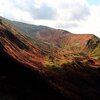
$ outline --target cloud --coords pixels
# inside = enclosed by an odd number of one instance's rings
[[[40,24],[56,28],[60,28],[64,29],[77,33],[94,33],[98,36],[100,37],[99,33],[100,31],[100,27],[99,29],[100,23],[100,5],[90,5],[88,2],[88,0],[8,0],[0,0],[0,15],[9,19],[14,20],[30,23],[36,24],[40,25]]]
[[[51,19],[55,19],[56,15],[55,17],[56,13],[56,10],[51,7],[48,7],[50,6],[45,4],[45,3],[40,4],[42,5],[37,5],[35,1],[36,0],[31,1],[33,0],[13,0],[8,2],[7,0],[1,0],[0,5],[0,11],[3,11],[1,12],[0,13],[1,15],[7,17],[11,19],[12,18],[16,20],[16,19],[19,20],[23,21],[25,18],[24,18],[25,16],[27,20],[27,15],[28,16],[30,16],[34,19],[44,20]],[[3,4],[3,8],[2,6]],[[28,17],[29,18],[31,17]]]
[[[83,20],[87,18],[90,13],[90,12],[89,8],[85,2],[80,2],[79,0],[75,0],[75,3],[74,1],[73,3],[74,0],[70,0],[70,2],[66,2],[68,1],[62,3],[62,7],[61,5],[62,9],[61,7],[61,12],[60,12],[62,17],[67,19],[70,20],[79,20],[77,21],[82,20]],[[59,9],[58,8],[58,10],[59,10]],[[62,13],[63,12],[65,13]]]
[[[81,5],[83,6],[79,5],[76,9],[75,12],[73,9],[71,19],[74,20],[79,20],[77,21],[82,20],[88,19],[86,18],[90,15],[90,11],[89,8],[85,5]]]
[[[32,9],[31,13],[32,11],[31,16],[32,14],[34,19],[45,20],[50,19],[48,20],[55,19],[56,18],[56,14],[57,14],[56,10],[51,7],[50,7],[44,3],[38,8],[34,7],[36,8]]]

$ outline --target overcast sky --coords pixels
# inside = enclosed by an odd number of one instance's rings
[[[74,33],[92,33],[100,37],[100,0],[0,0],[0,16],[2,16],[9,19],[14,20],[15,20],[28,23],[39,25],[44,25],[56,28],[59,28],[67,30]]]

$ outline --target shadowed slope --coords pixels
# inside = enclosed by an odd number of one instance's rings
[[[5,52],[2,50],[4,49],[2,45],[0,43],[0,100],[31,100],[35,99],[36,100],[47,100],[45,99],[49,100],[53,99],[58,100],[64,100],[64,97],[60,96],[62,95],[58,93],[58,92],[51,88],[51,86],[36,72],[35,71],[25,67],[24,64],[22,64],[14,59]]]
[[[35,39],[32,40],[24,35],[20,32],[13,26],[7,22],[0,21],[0,81],[0,94],[1,100],[4,99],[23,100],[23,99],[27,100],[31,100],[35,99],[39,100],[43,99],[44,100],[49,100],[53,99],[57,100],[61,100],[65,99],[61,96],[63,95],[65,96],[67,100],[99,100],[100,98],[100,71],[99,64],[97,68],[96,68],[94,63],[96,62],[90,58],[85,52],[78,52],[80,53],[74,52],[67,52],[67,49],[62,47],[50,44],[45,41],[46,43],[38,39],[34,40]],[[93,45],[95,44],[96,46],[93,46],[92,50],[98,51],[100,50],[95,48],[99,46],[97,44],[99,39],[95,42],[96,39],[89,40],[86,44],[86,48],[92,49],[87,45]],[[74,46],[75,41],[81,37],[77,34],[76,36],[72,34],[69,40],[72,45]],[[86,34],[83,40],[80,39],[79,42],[85,43],[87,35]],[[70,34],[65,34],[66,37],[62,36],[61,40],[65,38]],[[65,44],[69,45],[69,42],[65,39]],[[88,39],[91,39],[91,36],[89,34]],[[74,43],[72,43],[73,39]],[[58,39],[57,41],[60,42]],[[44,32],[43,33],[45,36]],[[56,41],[54,42],[57,43]]]

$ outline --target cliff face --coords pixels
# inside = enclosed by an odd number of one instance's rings
[[[84,100],[88,99],[92,100],[96,100],[100,99],[100,66],[100,58],[99,54],[100,48],[100,39],[93,35],[86,35],[88,34],[82,35],[78,34],[78,35],[74,34],[61,30],[54,29],[50,28],[39,30],[35,33],[35,38],[31,38],[20,30],[13,25],[12,22],[2,19],[0,21],[0,81],[0,99],[3,100],[9,99],[10,100],[23,100],[21,99],[30,100],[36,99],[38,100],[45,99],[49,100],[53,99],[58,100],[62,100],[66,99],[71,100]]]

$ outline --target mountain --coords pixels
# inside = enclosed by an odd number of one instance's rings
[[[73,34],[70,32],[64,30],[56,29],[44,26],[38,25],[40,26],[28,24],[24,23],[18,22],[13,21],[13,23],[15,26],[16,27],[19,29],[21,29],[19,30],[25,33],[25,35],[26,35],[31,38],[33,39],[36,38],[45,42],[47,42],[55,45],[61,48],[67,49],[71,49],[69,50],[76,48],[77,50],[75,51],[80,50],[82,50],[86,48],[87,46],[87,49],[91,46],[89,45],[94,45],[94,47],[92,46],[91,47],[94,49],[96,45],[98,45],[100,43],[100,39],[94,35],[92,34]]]
[[[99,53],[100,49],[100,38],[99,38],[92,34],[74,34],[68,31],[57,29],[52,28],[44,26],[40,26],[27,24],[19,22],[12,21],[16,28],[17,28],[22,32],[33,40],[37,40],[36,41],[39,46],[39,49],[41,46],[43,50],[44,50],[43,48],[46,48],[47,52],[55,52],[45,58],[49,60],[45,63],[51,62],[48,64],[52,65],[56,65],[55,64],[59,66],[59,63],[61,66],[61,64],[66,62],[74,60],[72,59],[75,58],[80,58],[81,55],[81,61],[85,62],[84,61],[84,59],[88,59],[87,62],[92,59],[94,61],[99,63],[100,66],[100,57]],[[44,42],[46,45],[44,46],[43,46]],[[46,46],[47,45],[49,45],[49,48]],[[49,59],[50,57],[54,59]],[[50,49],[51,47],[52,49],[52,50]],[[41,41],[42,43],[39,42]],[[91,66],[94,67],[96,66]],[[37,41],[38,39],[38,43]],[[98,67],[97,65],[96,67]],[[66,60],[67,59],[69,60]]]
[[[43,41],[47,42],[54,43],[60,38],[63,36],[65,36],[65,34],[70,34],[70,32],[58,29],[56,29],[44,26],[38,25],[24,24],[26,23],[17,22],[13,21],[13,24],[19,29],[21,29],[19,30],[25,33],[25,35],[29,36],[29,37],[34,39],[35,38],[36,38]]]
[[[26,24],[20,22],[16,22],[8,20],[4,18],[0,17],[0,99],[3,100],[34,100],[32,99],[38,100],[45,99],[49,100],[53,99],[58,100],[87,100],[85,99],[92,100],[99,100],[100,98],[100,54],[100,39],[97,37],[91,34],[90,35],[86,34],[74,34],[67,31],[62,30],[58,29],[54,29],[49,27],[43,26],[38,26]]]

